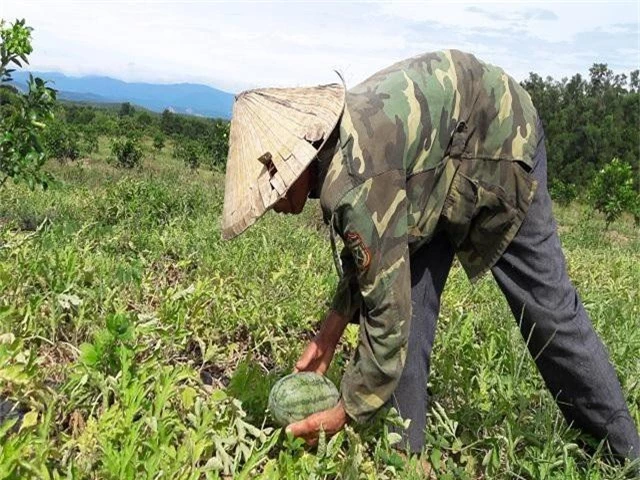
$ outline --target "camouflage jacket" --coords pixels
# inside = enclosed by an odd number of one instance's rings
[[[334,148],[320,155],[319,196],[325,220],[329,225],[336,258],[335,237],[340,235],[345,246],[336,264],[342,276],[333,301],[334,309],[350,318],[360,311],[360,338],[355,357],[343,376],[341,390],[347,413],[357,421],[365,421],[389,399],[403,369],[411,312],[410,255],[440,230],[446,231],[468,276],[474,281],[495,263],[516,233],[528,208],[536,186],[529,173],[537,140],[537,114],[526,91],[501,69],[482,62],[470,54],[452,50],[421,55],[397,63],[379,72],[347,92],[345,109],[339,124],[339,140]]]

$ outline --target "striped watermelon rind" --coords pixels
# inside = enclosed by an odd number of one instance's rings
[[[338,403],[340,395],[334,384],[326,377],[313,372],[299,372],[285,376],[276,383],[271,390],[269,397],[268,408],[273,418],[279,425],[284,426],[303,419],[310,415],[333,407]]]

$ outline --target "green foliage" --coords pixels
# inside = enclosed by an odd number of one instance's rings
[[[559,204],[564,206],[568,206],[572,202],[578,197],[578,190],[575,184],[571,183],[566,183],[561,180],[555,179],[550,182],[549,189],[550,196]]]
[[[203,150],[198,142],[192,140],[181,138],[174,143],[174,150],[173,154],[175,158],[181,161],[192,170],[197,170],[201,164],[203,154]]]
[[[228,151],[229,122],[225,121],[174,114],[167,110],[161,115],[146,111],[137,112],[127,103],[109,107],[101,107],[63,102],[60,106],[60,117],[70,130],[73,126],[81,135],[80,149],[82,156],[97,152],[99,136],[111,137],[116,136],[127,137],[132,136],[143,142],[150,138],[151,145],[159,154],[170,140],[174,147],[174,155],[189,168],[193,170],[204,167],[223,171]]]
[[[154,149],[158,152],[162,151],[165,145],[165,141],[164,136],[160,133],[158,133],[154,135],[153,140],[153,145]]]
[[[135,117],[131,116],[120,116],[117,121],[117,134],[120,136],[138,139],[144,134],[144,127],[139,123]]]
[[[247,359],[239,363],[234,372],[227,387],[227,392],[232,396],[241,400],[244,410],[247,412],[249,420],[256,424],[261,424],[268,420],[267,415],[268,400],[271,389],[278,379],[276,375],[272,372],[265,372],[265,369],[254,361]]]
[[[115,375],[123,368],[122,360],[127,354],[127,350],[131,351],[133,338],[131,321],[123,314],[112,314],[107,317],[106,322],[106,329],[100,331],[95,335],[93,343],[87,343],[80,345],[80,355],[79,360],[84,366],[93,368],[107,375]]]
[[[119,116],[133,116],[135,112],[135,109],[129,102],[125,102],[121,104],[121,106],[119,112],[118,111]]]
[[[150,113],[146,111],[141,111],[137,116],[137,123],[138,123],[146,129],[150,129],[148,128],[154,125],[154,119]]]
[[[232,243],[219,239],[224,177],[217,169],[193,175],[165,149],[157,154],[148,169],[121,169],[104,162],[110,148],[103,137],[100,150],[87,162],[63,165],[52,161],[46,166],[59,180],[45,192],[11,184],[0,191],[0,390],[31,414],[23,428],[0,425],[0,477],[19,478],[248,478],[281,479],[320,478],[419,479],[414,459],[405,460],[394,450],[399,422],[390,411],[361,429],[353,426],[311,449],[271,428],[264,409],[272,382],[288,373],[321,318],[337,281],[325,232],[318,231],[312,202],[299,218],[267,214],[265,218]],[[577,448],[582,438],[564,423],[530,356],[509,308],[490,277],[471,286],[459,266],[453,267],[444,293],[429,388],[431,397],[425,457],[434,465],[437,478],[505,480],[516,478],[559,480],[622,480],[626,467],[607,465],[602,455]],[[637,419],[640,405],[637,316],[640,251],[640,235],[625,215],[604,231],[605,219],[575,201],[570,208],[556,206],[569,271],[617,369],[633,417]],[[358,339],[358,326],[349,326],[336,354],[330,377],[336,383]]]
[[[125,177],[107,187],[103,196],[96,201],[97,214],[96,218],[104,225],[126,224],[134,228],[138,227],[152,228],[170,223],[173,218],[194,213],[201,209],[204,201],[201,192],[194,188],[185,189],[179,192],[175,192],[167,181],[142,181]]]
[[[206,146],[211,164],[211,168],[219,168],[224,170],[228,153],[228,147],[230,127],[230,122],[219,121],[214,124],[213,133],[206,142]]]
[[[45,122],[52,119],[56,94],[54,90],[46,86],[46,81],[29,75],[28,90],[25,94],[13,93],[9,108],[3,108],[0,117],[0,187],[10,178],[16,181],[24,181],[31,189],[38,185],[47,186],[51,178],[39,170],[47,158],[40,139],[42,131],[46,126]],[[0,20],[0,85],[11,81],[12,66],[22,67],[23,63],[28,64],[27,56],[32,52],[31,39],[31,28],[26,26],[24,20],[17,20],[12,24],[6,25],[4,20]]]
[[[634,222],[636,227],[640,227],[640,192],[635,195],[635,201],[632,203],[630,211],[634,218]]]
[[[632,213],[636,207],[638,194],[635,193],[633,186],[633,175],[631,166],[622,162],[617,158],[615,158],[597,174],[592,183],[589,190],[589,200],[594,209],[598,210],[605,215],[606,223],[606,228],[625,211]]]
[[[640,178],[640,163],[638,159],[638,146],[640,142],[640,91],[638,87],[639,70],[631,71],[628,78],[626,74],[616,74],[605,64],[595,64],[590,68],[588,79],[579,74],[557,81],[550,77],[545,79],[532,72],[522,84],[530,94],[544,125],[548,158],[549,177],[550,181],[561,181],[564,185],[572,184],[582,189],[586,189],[594,177],[605,165],[608,159],[616,157],[633,167],[636,178]],[[640,185],[636,184],[636,189],[640,192]]]
[[[82,133],[82,148],[83,152],[89,155],[98,152],[99,146],[99,138],[98,134],[95,129],[91,128],[86,128]]]
[[[120,167],[129,169],[143,166],[142,165],[142,161],[143,155],[142,148],[138,140],[129,136],[113,139],[111,145],[111,152],[115,160],[115,164]]]
[[[49,158],[54,158],[61,162],[68,160],[73,161],[77,160],[81,153],[81,137],[76,128],[60,121],[52,121],[44,133],[44,144]]]

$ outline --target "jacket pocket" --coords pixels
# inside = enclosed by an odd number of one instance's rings
[[[471,178],[458,171],[452,183],[451,188],[445,202],[442,214],[443,228],[448,234],[452,242],[458,247],[470,242],[477,249],[482,251],[488,248],[509,228],[518,211],[508,197],[507,193],[502,187]]]
[[[473,160],[463,160],[458,168],[445,202],[441,217],[442,227],[456,247],[458,256],[469,277],[474,279],[493,265],[502,254],[517,232],[527,212],[535,191],[536,184],[526,167],[515,161]]]

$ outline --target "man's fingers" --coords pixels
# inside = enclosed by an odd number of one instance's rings
[[[293,423],[289,425],[286,429],[286,431],[291,433],[297,437],[303,437],[306,441],[308,437],[312,437],[316,436],[320,428],[320,423],[318,420],[318,414],[314,414],[298,422]]]
[[[302,437],[306,444],[313,447],[314,446],[318,443],[318,437],[317,435],[313,435],[315,436]]]
[[[327,357],[327,355],[325,355],[319,362],[317,368],[316,366],[315,372],[319,374],[324,375],[325,373],[328,369],[331,359],[331,357]]]
[[[310,363],[315,359],[317,350],[316,346],[312,342],[305,350],[298,361],[296,362],[294,370],[295,372],[304,370],[308,368]]]

